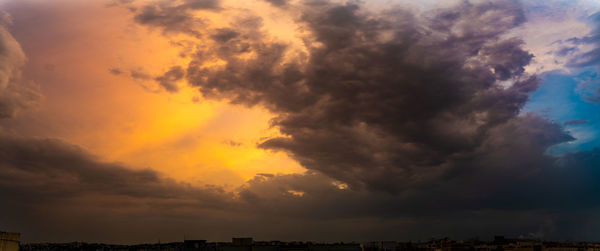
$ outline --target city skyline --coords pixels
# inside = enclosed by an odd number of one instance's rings
[[[494,251],[561,251],[570,250],[575,251],[579,250],[594,251],[600,250],[600,243],[567,241],[563,242],[518,238],[507,238],[503,236],[495,236],[489,240],[482,240],[477,237],[466,240],[453,240],[446,237],[440,238],[431,238],[426,241],[392,241],[344,242],[281,241],[277,240],[263,241],[257,241],[250,237],[232,237],[230,242],[214,242],[196,239],[185,239],[181,242],[152,243],[124,245],[100,243],[72,242],[66,243],[21,243],[19,248],[26,251],[31,250],[128,250],[149,250],[218,251],[404,251],[458,251],[463,250]]]

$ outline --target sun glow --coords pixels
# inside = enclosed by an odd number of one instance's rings
[[[269,120],[275,116],[259,106],[251,108],[228,104],[227,100],[204,100],[196,89],[190,87],[183,79],[176,83],[179,88],[178,93],[169,93],[161,89],[154,79],[175,66],[186,66],[191,59],[187,56],[199,42],[185,35],[173,34],[165,36],[160,29],[149,29],[133,22],[132,12],[126,8],[112,7],[108,8],[100,1],[87,3],[74,2],[67,8],[62,8],[52,20],[41,24],[40,30],[59,30],[61,34],[70,34],[73,39],[66,40],[43,33],[27,33],[28,41],[38,41],[43,37],[54,37],[56,41],[24,45],[33,63],[29,65],[33,78],[47,86],[44,109],[30,112],[22,117],[44,120],[44,128],[30,128],[29,134],[44,137],[56,137],[83,147],[106,162],[118,162],[133,168],[151,168],[172,179],[193,184],[206,184],[225,185],[232,188],[239,186],[259,173],[296,173],[305,171],[300,165],[285,154],[256,148],[263,137],[277,136],[279,131],[270,127]],[[68,16],[85,21],[86,30],[76,24],[66,26]],[[216,27],[227,26],[229,21],[216,18],[212,24]],[[216,60],[207,62],[206,67],[219,67],[227,62]],[[72,44],[69,51],[60,51],[64,43]],[[274,23],[267,19],[266,24]]]

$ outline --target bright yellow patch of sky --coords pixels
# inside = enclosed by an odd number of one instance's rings
[[[169,42],[178,38],[167,38],[158,30],[150,30],[133,22],[133,14],[125,8],[114,7],[106,8],[104,0],[80,3],[74,0],[54,9],[56,2],[36,3],[36,8],[52,8],[56,13],[47,17],[48,21],[41,24],[49,27],[34,27],[54,31],[65,35],[43,44],[30,42],[29,50],[30,60],[29,67],[46,96],[42,108],[24,115],[23,119],[43,119],[44,127],[31,126],[32,135],[61,138],[68,142],[81,146],[105,160],[123,163],[134,168],[152,168],[174,179],[195,184],[208,184],[225,185],[231,188],[238,186],[259,173],[296,173],[305,171],[300,165],[285,154],[259,149],[256,145],[264,137],[278,135],[278,130],[269,127],[269,121],[274,115],[260,107],[250,108],[228,104],[224,101],[191,100],[200,94],[182,82],[180,92],[173,94],[162,91],[156,93],[143,88],[157,85],[151,81],[135,80],[123,74],[117,76],[110,74],[109,69],[116,67],[125,70],[136,69],[155,76],[164,72],[174,65],[185,66],[189,59],[180,57],[180,50]],[[265,4],[241,4],[236,8],[250,8],[254,11],[264,13],[266,29],[282,38],[294,39],[291,19],[282,17]],[[222,16],[211,14],[217,26],[226,26],[228,21]],[[43,33],[24,33],[32,41],[43,39]]]

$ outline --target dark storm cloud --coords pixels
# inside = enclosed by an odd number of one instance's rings
[[[249,183],[247,190],[241,193],[241,199],[248,201],[262,211],[309,219],[343,219],[350,220],[378,216],[388,230],[394,219],[411,219],[401,228],[424,232],[423,236],[431,236],[432,232],[424,227],[434,224],[445,233],[462,238],[472,236],[490,236],[500,233],[526,236],[535,234],[538,238],[559,239],[573,238],[580,239],[594,239],[595,227],[588,221],[599,216],[592,212],[600,206],[600,200],[596,195],[600,190],[600,186],[595,181],[600,175],[596,167],[600,160],[598,150],[568,154],[562,158],[543,154],[549,146],[574,139],[559,126],[534,115],[530,114],[515,118],[491,130],[490,135],[480,147],[470,155],[453,160],[455,168],[447,170],[442,178],[411,186],[398,194],[378,193],[363,190],[339,189],[331,185],[332,180],[316,174],[277,176],[269,178],[259,177]],[[288,191],[304,192],[302,197],[295,196]],[[546,225],[554,225],[555,229],[547,229]],[[516,222],[511,226],[503,221]],[[410,232],[402,236],[411,236]]]
[[[500,233],[510,233],[514,235],[537,233],[539,238],[560,239],[570,238],[585,239],[594,239],[594,224],[589,223],[590,218],[599,217],[592,211],[600,207],[600,200],[595,196],[600,190],[600,186],[594,182],[600,175],[595,166],[600,161],[597,150],[572,154],[559,158],[542,155],[546,147],[570,138],[556,125],[550,124],[538,117],[529,115],[510,122],[494,131],[494,135],[474,157],[481,164],[474,166],[471,160],[466,160],[461,164],[472,168],[467,175],[456,175],[422,186],[414,186],[400,194],[378,193],[348,189],[339,189],[331,185],[331,179],[316,174],[257,177],[240,194],[240,199],[254,205],[253,210],[272,215],[286,215],[292,218],[348,221],[372,217],[381,218],[379,228],[390,229],[396,219],[410,219],[400,228],[423,232],[425,237],[432,235],[432,231],[424,229],[433,223],[446,234],[464,238],[471,236],[490,236]],[[555,225],[558,229],[551,231],[543,229],[546,224]],[[289,191],[303,192],[303,196],[297,196]],[[505,221],[514,222],[511,227]],[[405,238],[412,233],[403,233]],[[511,141],[510,137],[521,137]]]
[[[577,180],[593,179],[600,175],[590,164],[595,162],[596,151],[558,158],[542,154],[548,147],[572,139],[559,125],[550,123],[539,117],[530,114],[512,120],[491,130],[490,135],[479,148],[469,155],[453,161],[454,168],[445,170],[441,177],[427,182],[414,184],[398,194],[374,193],[364,190],[341,189],[334,186],[331,179],[317,174],[293,175],[269,177],[258,177],[251,181],[240,197],[256,204],[262,200],[280,200],[282,195],[287,193],[290,199],[305,201],[297,204],[291,203],[264,203],[264,206],[271,205],[270,210],[291,213],[304,217],[314,216],[331,217],[366,217],[370,215],[377,215],[383,217],[417,217],[469,210],[549,210],[578,208],[582,205],[576,202],[584,199],[593,206],[599,206],[600,200],[593,196],[599,187],[593,183],[585,182],[578,185]],[[295,197],[289,194],[289,190],[306,192],[303,197]],[[586,158],[591,158],[586,165],[575,163]],[[558,160],[561,164],[555,165]],[[290,207],[285,209],[277,207]]]
[[[308,56],[290,60],[284,57],[289,50],[285,44],[273,42],[260,32],[260,23],[232,27],[236,35],[221,39],[214,34],[214,47],[209,50],[199,50],[187,70],[188,82],[208,98],[228,98],[234,103],[250,105],[261,104],[280,115],[273,122],[287,137],[267,139],[260,147],[288,151],[304,166],[348,183],[355,188],[365,187],[393,192],[413,185],[415,180],[432,178],[448,167],[454,156],[468,154],[482,144],[490,129],[514,118],[528,99],[528,93],[536,89],[538,80],[522,72],[533,56],[521,48],[522,41],[516,38],[503,39],[499,36],[525,21],[520,5],[513,1],[487,2],[476,4],[466,2],[454,8],[433,11],[421,17],[400,9],[377,15],[366,13],[357,3],[334,4],[323,1],[312,1],[301,6],[302,12],[299,22],[310,33],[305,38],[308,44]],[[201,66],[208,60],[215,57],[227,62],[226,66],[212,67]],[[505,89],[501,86],[499,81],[510,81],[515,84]]]
[[[46,139],[26,138],[8,135],[1,135],[0,140],[0,190],[4,192],[3,198],[10,197],[14,199],[20,198],[32,201],[61,200],[71,198],[84,197],[92,194],[124,196],[134,198],[173,199],[189,198],[191,203],[195,202],[211,204],[225,192],[216,188],[206,189],[199,189],[160,177],[157,173],[149,169],[133,170],[116,163],[103,162],[79,147],[54,139]]]
[[[6,12],[0,11],[0,119],[13,117],[15,113],[22,109],[36,104],[40,98],[40,95],[34,86],[21,77],[21,69],[26,61],[26,57],[19,44],[8,31],[9,27],[12,23],[11,18]]]
[[[531,92],[537,89],[540,80],[523,72],[533,56],[522,48],[523,40],[504,36],[526,20],[518,1],[485,1],[477,3],[464,2],[454,7],[417,14],[401,9],[371,14],[356,3],[336,4],[325,1],[311,1],[300,5],[298,24],[307,32],[303,38],[307,46],[307,53],[296,52],[286,44],[275,41],[262,31],[260,22],[241,22],[212,32],[209,49],[199,49],[188,66],[186,78],[191,86],[198,88],[205,98],[230,100],[233,104],[262,105],[279,115],[272,122],[285,136],[264,140],[259,147],[285,151],[310,170],[308,174],[270,177],[258,176],[239,191],[240,200],[256,206],[252,210],[309,219],[353,219],[376,216],[390,219],[411,219],[421,223],[433,221],[441,228],[464,234],[479,224],[453,221],[452,217],[477,218],[489,223],[497,219],[496,224],[517,215],[528,215],[532,221],[505,228],[529,236],[593,236],[575,234],[586,220],[572,215],[592,210],[600,205],[596,197],[599,187],[590,181],[599,175],[590,164],[581,164],[580,159],[590,159],[588,163],[597,163],[595,151],[557,157],[544,154],[550,146],[574,140],[561,126],[532,114],[519,115]],[[499,228],[485,228],[483,222],[473,234],[493,234]],[[205,66],[215,58],[224,61],[225,65]],[[562,227],[560,231],[549,230],[549,225]],[[345,184],[350,188],[340,189],[334,184]]]

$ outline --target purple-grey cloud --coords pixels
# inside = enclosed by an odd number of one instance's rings
[[[432,11],[423,17],[399,9],[380,15],[367,15],[361,11],[361,6],[351,3],[339,5],[320,0],[303,4],[300,23],[310,30],[307,62],[283,60],[288,46],[277,42],[267,42],[258,22],[229,28],[227,39],[221,39],[223,30],[216,30],[214,48],[199,50],[187,69],[187,81],[207,98],[223,98],[245,105],[263,105],[279,115],[273,122],[286,137],[268,139],[260,147],[287,151],[307,168],[319,171],[354,186],[393,192],[412,183],[412,175],[423,175],[427,179],[440,175],[455,156],[469,154],[482,144],[491,129],[515,117],[528,99],[528,94],[537,88],[538,80],[523,73],[532,56],[521,48],[522,41],[516,38],[500,39],[501,35],[522,23],[524,18],[518,3],[510,1],[477,4],[465,3],[455,8]],[[222,67],[205,67],[205,59],[216,57],[228,63]],[[516,83],[505,89],[497,83],[510,79]],[[254,57],[242,58],[238,55],[254,53]]]

